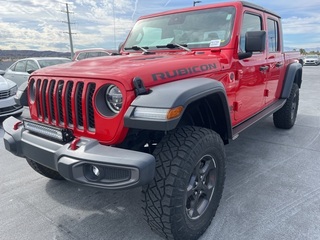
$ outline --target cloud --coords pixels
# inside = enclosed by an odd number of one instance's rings
[[[320,15],[313,17],[299,17],[295,16],[288,18],[282,20],[284,34],[291,34],[304,33],[308,34],[311,33],[316,34],[320,34],[320,24],[319,26],[320,19]]]
[[[74,2],[70,5],[72,28],[75,49],[94,47],[114,48],[127,37],[126,36],[139,16],[172,9],[172,8],[191,7],[193,3],[180,0],[97,0],[67,0]],[[69,51],[69,43],[67,23],[62,23],[68,20],[65,12],[65,4],[61,3],[57,0],[11,0],[9,1],[1,1],[1,19],[0,23],[1,33],[1,42],[4,42],[2,49],[31,49],[29,48],[46,50]],[[282,16],[283,28],[285,39],[285,43],[291,46],[305,45],[306,46],[314,46],[320,42],[320,26],[319,7],[317,1],[307,1],[302,4],[299,2],[276,1],[252,0],[253,3],[261,5],[278,13]],[[218,2],[218,0],[213,0],[209,3]],[[200,5],[206,4],[204,0]]]

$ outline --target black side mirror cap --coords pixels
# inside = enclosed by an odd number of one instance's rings
[[[245,42],[245,51],[248,52],[262,52],[265,50],[266,38],[266,32],[264,31],[247,31],[245,37],[246,41]]]
[[[262,52],[265,50],[266,38],[266,32],[264,31],[247,31],[245,35],[245,52],[238,53],[238,57],[240,60],[251,57],[254,51],[255,52]]]

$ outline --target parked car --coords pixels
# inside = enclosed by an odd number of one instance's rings
[[[307,55],[306,57],[305,55],[304,61],[304,65],[319,65],[320,63],[320,59],[318,55]]]
[[[3,74],[4,77],[16,83],[18,88],[24,81],[25,83],[28,79],[30,74],[36,70],[49,66],[54,65],[70,62],[71,60],[67,58],[47,57],[40,57],[36,58],[27,58],[19,60],[14,63],[7,69],[5,71]]]
[[[14,97],[17,91],[17,85],[12,81],[0,76],[0,118],[9,117],[7,116],[13,116],[17,117],[21,115],[23,111],[23,107],[19,105],[15,104]]]
[[[109,56],[114,55],[118,55],[118,52],[114,50],[108,50],[101,48],[94,48],[90,49],[85,49],[77,51],[76,51],[72,60],[75,61],[83,60],[83,59],[95,57]]]
[[[14,96],[14,100],[16,104],[23,106],[27,106],[27,81],[31,73],[41,68],[64,63],[70,62],[71,60],[67,58],[51,57],[40,57],[36,58],[27,58],[19,60],[12,64],[9,68],[4,71],[0,70],[0,74],[6,78],[11,80],[16,83],[18,88],[16,96]]]

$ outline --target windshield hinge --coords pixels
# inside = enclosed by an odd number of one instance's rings
[[[146,89],[142,80],[140,77],[135,77],[133,80],[134,90],[136,94],[136,96],[141,95],[147,94],[151,91],[148,89]]]

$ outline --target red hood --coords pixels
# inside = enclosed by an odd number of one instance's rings
[[[38,70],[31,75],[35,76],[36,75],[56,77],[67,77],[121,81],[127,90],[133,89],[132,79],[135,77],[140,77],[143,81],[146,87],[150,87],[156,85],[180,79],[211,74],[214,72],[219,71],[220,67],[221,56],[217,53],[213,54],[206,52],[197,53],[181,52],[177,53],[155,54],[149,55],[135,54],[116,56],[110,56],[106,57],[92,58],[60,65],[56,65]]]

